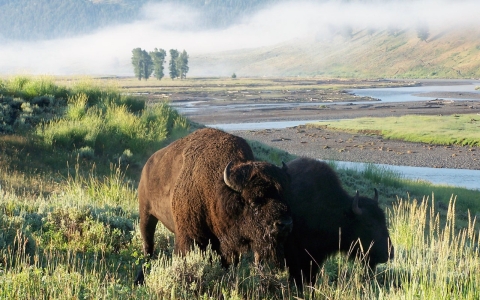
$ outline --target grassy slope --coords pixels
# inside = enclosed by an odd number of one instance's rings
[[[327,39],[321,38],[294,41],[280,45],[258,49],[227,52],[199,58],[192,57],[191,70],[198,68],[212,70],[212,74],[218,74],[219,70],[229,70],[224,72],[235,72],[240,76],[277,76],[322,75],[348,77],[364,77],[379,78],[383,77],[418,78],[465,78],[480,77],[480,30],[471,28],[437,31],[432,30],[426,42],[419,39],[415,30],[406,30],[398,31],[395,35],[386,30],[371,33],[367,30],[354,31],[352,37],[345,37],[338,35]]]

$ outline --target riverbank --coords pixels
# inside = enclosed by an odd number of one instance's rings
[[[296,155],[328,160],[335,160],[421,167],[463,169],[480,170],[480,151],[479,147],[461,146],[448,146],[390,140],[374,134],[367,134],[351,133],[304,125],[281,129],[247,130],[235,130],[230,132],[245,138],[259,141],[268,145],[282,149]],[[436,99],[428,101],[409,102],[399,103],[341,103],[322,106],[281,109],[253,109],[241,111],[220,110],[209,114],[198,111],[188,114],[191,120],[211,125],[253,122],[260,122],[304,120],[329,120],[350,118],[400,116],[409,114],[424,115],[442,115],[463,114],[480,112],[480,103],[476,101],[454,101]]]
[[[292,154],[326,160],[333,160],[359,162],[422,167],[464,169],[480,170],[480,151],[479,147],[461,146],[449,146],[433,145],[422,143],[415,143],[385,139],[375,134],[356,134],[332,130],[322,127],[303,125],[284,129],[275,129],[230,131],[234,134],[250,140],[256,140],[268,145],[284,150]]]
[[[432,97],[423,101],[391,102],[376,101],[372,98],[354,95],[346,91],[351,88],[366,87],[368,82],[343,83],[342,89],[313,89],[318,82],[305,86],[301,86],[294,90],[278,90],[252,91],[247,87],[236,90],[202,94],[201,98],[179,94],[172,98],[172,103],[185,116],[195,122],[221,128],[248,139],[256,140],[287,151],[293,154],[328,160],[337,160],[435,168],[480,169],[480,147],[445,146],[389,140],[373,134],[356,134],[306,126],[299,126],[282,129],[248,130],[231,125],[235,124],[275,122],[308,121],[346,119],[365,117],[382,117],[412,115],[439,115],[472,114],[480,113],[480,104],[475,93],[454,93],[441,89],[425,96]],[[397,81],[388,83],[380,82],[384,87],[429,85],[442,86],[467,84],[463,81],[435,81],[415,82]],[[465,100],[445,100],[450,97]],[[246,128],[257,128],[260,126],[250,126]]]

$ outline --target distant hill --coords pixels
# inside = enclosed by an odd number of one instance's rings
[[[151,49],[151,45],[162,47],[169,43],[187,51],[189,55],[189,76],[231,76],[234,72],[238,76],[310,76],[316,75],[371,78],[387,77],[412,78],[480,78],[480,31],[479,22],[475,14],[480,6],[476,0],[445,0],[432,7],[430,0],[251,0],[0,0],[0,42],[3,59],[0,72],[31,70],[35,72],[104,74],[133,75],[130,56],[131,50],[136,47]],[[75,53],[75,46],[84,51],[83,46],[98,42],[95,38],[88,39],[89,34],[96,31],[107,34],[98,39],[131,41],[137,37],[134,44],[118,48],[109,48],[108,42],[103,45],[98,57],[88,53]],[[134,36],[127,31],[128,26],[113,26],[121,24],[131,24],[140,20],[134,27],[150,29],[148,25],[144,27],[137,24],[153,23],[157,33],[168,31],[178,33],[179,47],[175,43],[178,37],[168,34],[163,41],[160,34],[149,40],[136,31]],[[156,16],[166,7],[174,10],[182,10],[185,5],[199,13],[191,23],[178,19],[174,12],[165,17]],[[400,7],[414,9],[419,13],[414,21],[408,21],[410,13],[408,9],[402,14],[394,10]],[[40,44],[28,43],[16,50],[17,44],[10,41],[39,41],[57,39],[53,42]],[[141,8],[148,3],[174,3],[175,5],[157,5],[144,16]],[[468,19],[466,15],[476,19],[463,28],[452,24],[455,20]],[[423,33],[419,32],[419,23],[432,24],[431,29]],[[280,36],[274,42],[262,43],[257,41],[270,36]],[[70,44],[59,39],[84,35]],[[366,15],[373,21],[367,22],[361,18],[353,23],[350,19]],[[329,2],[324,5],[305,5],[307,2]],[[50,59],[66,52],[65,60]],[[192,41],[188,34],[206,38]],[[157,27],[150,19],[165,21]],[[242,49],[222,52],[218,49],[234,49],[231,45]],[[110,26],[118,31],[100,30]],[[329,34],[314,34],[315,30]],[[417,2],[423,5],[409,6]],[[274,45],[259,48],[258,45]],[[364,28],[373,25],[375,29]]]
[[[480,78],[480,28],[464,28],[431,32],[425,42],[420,39],[416,30],[410,29],[400,30],[394,33],[388,30],[373,32],[363,29],[353,33],[349,36],[338,34],[327,39],[304,39],[264,48],[247,50],[225,52],[217,54],[191,58],[191,70],[211,70],[212,74],[205,75],[218,75],[219,70],[224,70],[222,75],[227,76],[235,72],[239,76],[306,76],[321,75],[347,77],[382,78]]]
[[[87,0],[2,0],[0,3],[0,39],[17,40],[40,40],[58,38],[88,33],[100,28],[110,25],[131,22],[137,18],[139,7],[148,0],[89,1]]]
[[[230,25],[241,16],[250,13],[263,6],[281,0],[178,0],[174,1],[168,0],[0,0],[0,39],[15,40],[39,40],[61,38],[90,33],[98,29],[111,25],[131,23],[141,18],[141,7],[148,2],[165,3],[173,3],[186,5],[202,11],[205,15],[202,26],[207,27],[220,27]]]

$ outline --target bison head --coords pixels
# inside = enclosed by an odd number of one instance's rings
[[[352,250],[356,253],[360,252],[364,253],[370,267],[374,269],[377,264],[386,262],[394,257],[394,248],[391,242],[386,222],[385,214],[378,204],[378,193],[375,188],[375,195],[373,199],[359,196],[358,191],[353,198],[351,210],[347,213],[348,225],[342,229],[342,247],[354,247],[349,249],[342,249],[346,251]]]
[[[234,230],[243,244],[254,252],[256,262],[263,260],[272,260],[277,263],[283,263],[284,257],[283,245],[287,236],[292,231],[292,219],[285,198],[290,196],[290,182],[285,165],[281,168],[265,162],[246,162],[234,164],[230,162],[226,167],[223,175],[224,191],[229,197],[223,197],[225,206],[224,210],[229,218],[235,218],[232,223],[236,224]]]

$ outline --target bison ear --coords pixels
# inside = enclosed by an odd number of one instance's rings
[[[374,188],[374,192],[375,194],[373,200],[378,203],[378,192],[376,188]]]
[[[352,210],[356,215],[360,215],[362,214],[362,210],[360,209],[358,205],[359,199],[359,193],[357,189],[356,194],[353,200],[352,206]]]
[[[230,178],[231,172],[232,161],[230,161],[225,168],[223,174],[223,178],[226,185],[233,190],[239,193],[241,193],[243,188],[241,185],[236,184],[236,182],[231,180]]]
[[[286,172],[287,172],[288,168],[285,162],[283,160],[282,163],[282,170]]]

